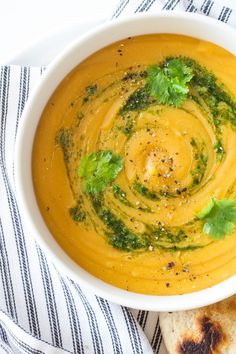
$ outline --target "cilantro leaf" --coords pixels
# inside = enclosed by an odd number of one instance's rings
[[[163,104],[172,105],[178,107],[186,100],[188,91],[189,91],[187,83],[192,79],[193,75],[192,69],[186,65],[179,59],[171,59],[165,63],[165,65],[162,69],[160,66],[154,65],[147,68],[147,81],[150,93],[150,95],[156,98],[158,103]]]
[[[183,84],[189,83],[192,78],[193,78],[193,74],[192,69],[181,61],[181,59],[172,59],[166,62],[166,66],[164,67],[164,71],[172,78],[176,78]]]
[[[169,95],[168,89],[170,83],[168,77],[167,77],[159,66],[150,66],[147,70],[147,75],[148,73],[147,79],[148,85],[149,83],[149,88],[151,96],[155,97],[159,103],[163,103],[164,104],[168,103]]]
[[[233,232],[236,222],[236,201],[227,199],[218,200],[212,197],[209,203],[202,211],[197,214],[197,217],[204,222],[203,225],[203,232],[213,239],[218,240],[223,239],[225,235]]]
[[[118,155],[114,154],[109,150],[103,150],[86,155],[81,159],[78,170],[78,175],[83,178],[82,188],[85,193],[89,193],[96,194],[101,192],[105,189],[106,185],[115,179],[123,167],[123,163],[122,158]]]

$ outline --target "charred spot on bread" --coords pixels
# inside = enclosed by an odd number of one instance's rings
[[[177,354],[214,354],[217,349],[225,342],[226,338],[219,323],[210,319],[209,317],[203,316],[198,319],[198,323],[200,328],[200,333],[201,333],[200,337],[196,338],[190,338],[186,335],[177,346]]]

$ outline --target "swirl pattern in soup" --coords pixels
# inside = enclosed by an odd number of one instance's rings
[[[206,288],[233,275],[236,269],[236,233],[234,229],[235,216],[236,148],[236,60],[234,56],[213,44],[187,37],[171,35],[147,35],[123,40],[99,51],[80,64],[64,79],[50,99],[43,113],[36,133],[33,151],[32,165],[34,186],[40,210],[50,230],[63,249],[79,264],[91,273],[109,283],[128,290],[142,293],[163,295],[180,294]]]

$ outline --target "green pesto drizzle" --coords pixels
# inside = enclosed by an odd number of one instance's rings
[[[147,88],[147,86],[145,86],[141,88],[136,90],[130,95],[125,104],[121,107],[120,112],[119,110],[120,115],[123,115],[131,111],[140,111],[145,109],[150,105],[152,101],[150,98]]]
[[[141,195],[148,199],[156,201],[161,199],[160,198],[155,192],[151,191],[146,187],[142,184],[137,181],[136,180],[133,184],[133,189]]]
[[[207,165],[208,156],[204,150],[204,145],[200,144],[199,142],[199,145],[193,137],[190,142],[192,146],[193,150],[193,154],[195,163],[195,167],[191,170],[191,174],[193,179],[191,187],[193,187],[199,184],[202,180],[206,171]]]
[[[236,103],[235,103],[223,84],[218,82],[214,74],[210,72],[205,68],[192,59],[184,57],[180,59],[187,65],[192,68],[194,75],[190,83],[190,87],[192,87],[196,91],[206,104],[210,110],[213,118],[213,122],[216,128],[217,127],[226,121],[228,121],[234,126],[236,126]]]
[[[132,80],[141,79],[146,78],[147,74],[147,72],[145,71],[139,71],[137,72],[128,72],[122,79],[122,81],[127,81]]]
[[[103,222],[107,229],[105,233],[108,237],[108,241],[113,247],[123,251],[133,251],[142,249],[144,250],[150,247],[168,250],[171,252],[179,250],[184,251],[195,249],[203,247],[203,245],[180,245],[180,243],[189,238],[181,228],[174,233],[169,229],[161,227],[155,228],[151,225],[147,225],[147,232],[138,234],[134,233],[128,229],[122,220],[121,220],[103,205],[103,199],[102,195],[91,195],[90,197],[93,208],[99,219]]]
[[[126,196],[126,192],[125,192],[121,189],[119,185],[115,184],[112,187],[113,194],[115,198],[119,200],[119,201],[125,205],[129,206],[133,206],[132,205],[127,199]]]
[[[69,214],[74,221],[77,222],[81,222],[85,220],[86,218],[86,213],[81,209],[81,205],[79,202],[76,206],[69,209]]]
[[[135,191],[144,197],[150,200],[157,201],[158,201],[162,198],[160,197],[171,198],[176,198],[176,195],[167,191],[161,190],[157,193],[148,189],[148,188],[141,183],[136,180],[133,184],[132,186],[134,191]],[[181,192],[180,190],[180,192],[179,195]]]
[[[223,159],[225,153],[224,149],[222,145],[222,142],[220,138],[219,137],[213,146],[215,153],[216,151],[217,156],[217,160],[220,161]]]
[[[103,206],[102,201],[102,196],[91,196],[91,200],[94,210],[99,218],[104,223],[108,230],[107,235],[109,243],[114,247],[124,251],[129,251],[147,247],[147,241],[144,237],[140,237],[129,231],[129,230],[125,225],[122,220],[118,219],[113,213]]]
[[[159,240],[159,241],[166,242],[175,243],[179,243],[186,240],[188,237],[183,229],[180,229],[176,231],[176,233],[171,232],[170,229],[161,227],[154,229],[153,234],[153,236]]]
[[[94,95],[97,91],[97,85],[95,84],[88,86],[85,88],[85,95],[83,99],[83,103],[84,103],[88,102],[90,97]]]
[[[119,200],[121,203],[125,205],[139,210],[145,212],[151,212],[151,210],[150,208],[146,206],[134,205],[127,199],[126,192],[122,190],[118,184],[114,184],[112,187],[113,194],[115,198]]]
[[[55,139],[56,144],[60,146],[62,150],[65,163],[67,164],[71,155],[70,150],[70,144],[71,146],[70,140],[71,136],[71,132],[72,131],[61,128],[58,132]]]

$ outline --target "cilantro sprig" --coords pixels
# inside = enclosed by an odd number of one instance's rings
[[[224,199],[218,200],[215,198],[211,198],[209,204],[200,212],[197,215],[198,218],[203,221],[203,232],[213,239],[218,240],[222,239],[228,234],[232,233],[234,229],[236,222],[236,201],[229,199]]]
[[[155,65],[151,66],[147,68],[147,78],[146,78],[150,94],[152,96],[156,99],[158,103],[163,104],[170,105],[178,107],[181,106],[186,99],[189,91],[188,84],[193,77],[193,73],[191,68],[186,65],[179,59],[171,59],[165,63],[163,67]]]
[[[102,150],[96,152],[85,155],[81,160],[79,166],[78,171],[78,175],[83,178],[82,185],[83,192],[88,193],[96,194],[102,192],[108,184],[114,180],[122,169],[123,165],[123,161],[121,157],[117,154],[113,154],[111,150]]]

